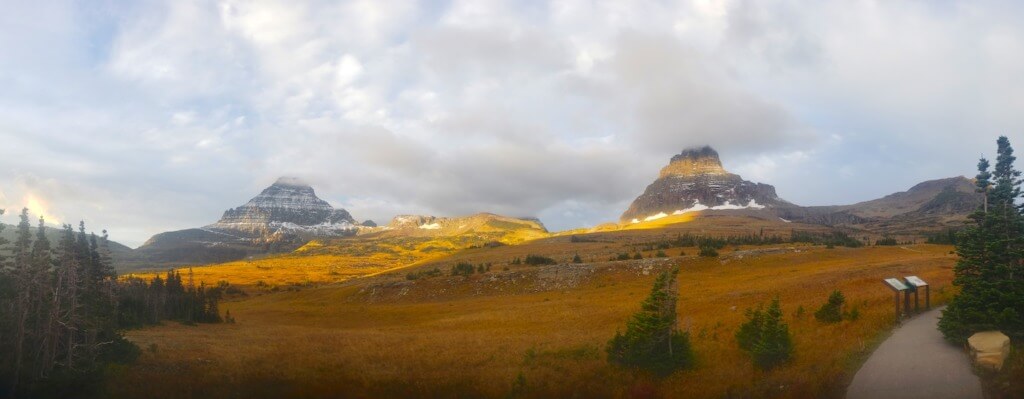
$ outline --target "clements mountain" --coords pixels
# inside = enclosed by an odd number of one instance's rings
[[[976,192],[973,183],[964,176],[927,181],[914,186],[907,191],[892,194],[882,198],[850,205],[802,207],[781,199],[772,185],[747,181],[723,168],[717,152],[709,146],[685,150],[671,159],[670,163],[662,169],[657,179],[637,198],[620,218],[622,223],[636,223],[658,219],[670,215],[704,210],[719,211],[732,211],[743,210],[745,214],[760,217],[776,217],[783,220],[862,230],[880,234],[917,234],[958,226],[981,204],[982,196]]]
[[[157,234],[135,250],[121,250],[114,255],[121,268],[151,268],[232,261],[259,254],[291,251],[314,239],[336,239],[358,235],[373,238],[460,236],[499,237],[506,244],[550,235],[541,222],[533,218],[516,218],[486,213],[452,218],[412,215],[397,215],[388,225],[379,227],[370,220],[359,224],[347,210],[335,208],[316,196],[312,187],[296,179],[281,178],[245,204],[226,210],[220,220],[207,226]],[[685,149],[673,157],[656,178],[620,217],[620,224],[628,225],[696,211],[737,214],[756,219],[822,225],[875,234],[916,235],[960,226],[982,200],[969,179],[958,177],[923,182],[903,192],[852,205],[803,207],[780,198],[774,187],[768,184],[751,182],[725,170],[716,151],[709,146]]]

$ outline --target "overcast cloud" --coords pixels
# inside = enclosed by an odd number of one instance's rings
[[[1018,2],[762,1],[623,2],[577,1],[300,2],[291,0],[83,2],[45,0],[7,4],[0,18],[0,206],[8,209],[7,223],[22,205],[58,224],[83,219],[94,229],[110,229],[112,238],[136,247],[154,233],[209,224],[284,174],[311,182],[321,197],[363,219],[384,223],[399,213],[458,215],[486,211],[519,216],[538,216],[553,230],[613,222],[673,155],[688,146],[710,144],[718,149],[728,170],[775,186],[783,198],[804,205],[851,203],[899,191],[926,179],[972,174],[977,156],[992,153],[996,136],[1003,134],[1024,149],[1024,9]]]

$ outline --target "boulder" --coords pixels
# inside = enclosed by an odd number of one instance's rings
[[[971,355],[975,362],[978,366],[991,369],[997,371],[1001,369],[1010,352],[1010,338],[998,331],[977,332],[968,339]]]

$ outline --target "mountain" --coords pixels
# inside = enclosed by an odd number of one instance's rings
[[[509,244],[547,236],[548,232],[544,225],[537,218],[520,218],[504,216],[490,213],[479,213],[474,215],[459,217],[441,217],[418,215],[401,215],[394,217],[390,223],[383,229],[383,236],[428,237],[485,236]]]
[[[779,198],[773,185],[749,182],[723,168],[717,152],[709,146],[685,149],[672,158],[669,164],[662,169],[658,177],[631,205],[621,217],[621,222],[628,224],[655,220],[670,215],[703,210],[727,211],[744,210],[742,213],[759,217],[777,217],[787,221],[855,229],[882,234],[913,235],[962,226],[967,216],[981,204],[982,196],[976,192],[972,181],[964,177],[957,177],[925,181],[904,192],[895,193],[878,199],[847,205],[806,207],[793,204]]]
[[[900,234],[911,234],[937,230],[949,227],[957,227],[963,224],[967,215],[974,211],[981,205],[983,198],[981,194],[976,192],[973,182],[965,177],[959,176],[922,182],[903,192],[894,193],[881,198],[849,205],[831,206],[791,207],[778,209],[778,216],[788,220],[817,224],[855,227],[878,232]]]
[[[358,231],[357,223],[346,210],[333,208],[330,204],[317,197],[312,187],[294,178],[281,178],[243,205],[225,211],[220,220],[207,226],[156,234],[134,252],[140,262],[161,265],[174,265],[222,262],[240,259],[253,254],[286,251],[297,248],[312,238],[350,236]]]
[[[669,215],[709,209],[760,209],[793,205],[777,196],[774,186],[744,180],[738,175],[730,173],[723,168],[717,151],[708,146],[685,150],[673,157],[668,165],[661,169],[659,176],[630,206],[619,219],[627,223],[655,219]]]

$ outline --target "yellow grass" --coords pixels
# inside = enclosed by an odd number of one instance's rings
[[[530,232],[511,231],[498,234],[483,232],[452,237],[394,237],[362,236],[335,240],[330,242],[312,241],[292,253],[218,264],[177,269],[184,276],[191,274],[196,284],[202,283],[212,285],[222,281],[256,290],[273,290],[277,288],[314,285],[341,282],[356,277],[371,275],[396,268],[413,266],[429,260],[439,259],[463,249],[484,244],[493,240],[506,240],[518,242],[532,236]],[[130,274],[124,277],[138,277],[149,279],[164,272],[156,271]]]
[[[880,283],[882,278],[917,275],[932,283],[933,305],[949,297],[954,258],[947,246],[919,245],[907,247],[821,248],[780,246],[778,253],[726,252],[721,260],[689,257],[658,261],[599,262],[581,266],[521,267],[466,277],[439,277],[405,282],[400,272],[359,279],[337,285],[251,297],[221,305],[237,318],[238,324],[189,327],[174,323],[129,333],[129,338],[146,350],[139,363],[121,371],[109,383],[109,394],[115,397],[475,397],[507,397],[510,393],[526,397],[640,397],[650,394],[667,397],[839,397],[855,364],[893,324],[892,293]],[[655,273],[673,264],[681,264],[679,315],[682,327],[688,330],[699,360],[698,368],[658,380],[607,365],[602,347],[626,322],[650,289]],[[778,294],[796,343],[796,359],[780,369],[764,373],[753,368],[749,358],[736,347],[733,334],[743,319],[743,310],[768,300]],[[578,251],[587,259],[591,251],[613,253],[629,246],[627,241],[568,244],[565,237],[500,248],[468,250],[409,270],[427,269],[459,259],[478,262],[498,262],[520,253],[569,254]],[[840,289],[861,313],[860,320],[822,326],[811,315],[833,289]],[[582,276],[572,285],[546,285],[539,283],[569,275]],[[794,316],[799,305],[806,310],[802,318]],[[520,375],[525,384],[517,388]]]

